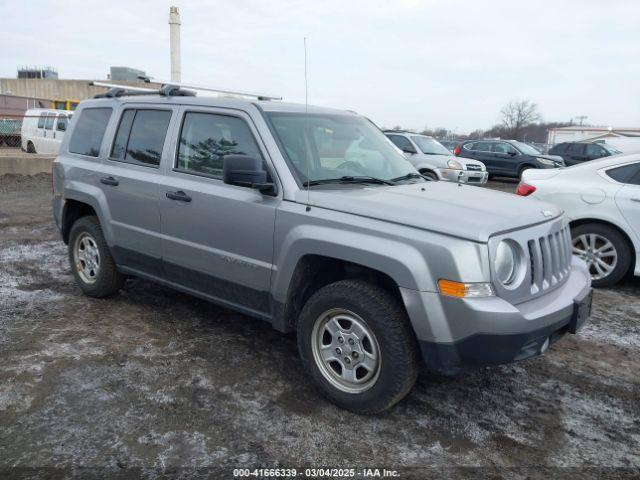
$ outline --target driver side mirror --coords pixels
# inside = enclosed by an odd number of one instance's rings
[[[402,149],[403,152],[408,154],[412,155],[417,153],[415,149],[411,147],[406,147]]]
[[[513,150],[510,150],[506,153],[508,153],[508,155],[512,156],[512,157],[517,155],[517,152]]]
[[[226,155],[223,161],[223,180],[226,184],[252,188],[257,190],[266,195],[276,196],[275,184],[268,181],[268,174],[264,167],[262,160],[246,155]]]

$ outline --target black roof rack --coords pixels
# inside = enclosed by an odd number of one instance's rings
[[[115,98],[125,96],[146,96],[150,95],[171,96],[195,96],[195,92],[189,90],[181,89],[180,87],[172,85],[164,85],[159,89],[153,89],[133,87],[96,82],[91,82],[91,85],[104,87],[108,88],[107,92],[101,94],[97,94],[92,98]]]

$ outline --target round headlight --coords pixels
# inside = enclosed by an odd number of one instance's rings
[[[517,272],[517,251],[511,242],[502,240],[499,244],[496,251],[495,261],[494,265],[498,280],[504,285],[510,285],[515,280]]]

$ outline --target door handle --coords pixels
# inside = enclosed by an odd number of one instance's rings
[[[166,193],[166,197],[173,200],[185,202],[191,202],[192,198],[183,191],[177,191],[175,192],[168,192]]]
[[[640,203],[640,198],[631,198],[632,201]]]
[[[119,181],[115,178],[111,176],[107,177],[105,177],[100,179],[100,182],[103,184],[113,186],[117,186],[119,185]]]

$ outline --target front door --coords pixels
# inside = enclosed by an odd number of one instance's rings
[[[163,237],[162,252],[164,271],[168,280],[219,303],[242,309],[258,317],[268,318],[270,310],[269,294],[273,255],[273,239],[278,198],[264,195],[255,189],[228,185],[222,182],[222,171],[224,156],[230,154],[242,154],[265,160],[265,150],[259,142],[250,118],[241,112],[230,114],[228,110],[201,109],[184,107],[181,113],[181,124],[172,161],[167,165],[160,192],[160,210]]]
[[[521,154],[515,147],[505,142],[495,142],[493,145],[493,154],[492,159],[495,170],[501,173],[510,175],[517,174],[516,166],[518,161],[517,157]]]
[[[56,113],[47,113],[46,115],[44,128],[43,133],[43,137],[41,141],[41,147],[38,153],[47,154],[57,154],[59,150],[54,147],[56,147],[54,138],[55,134],[55,127]]]

